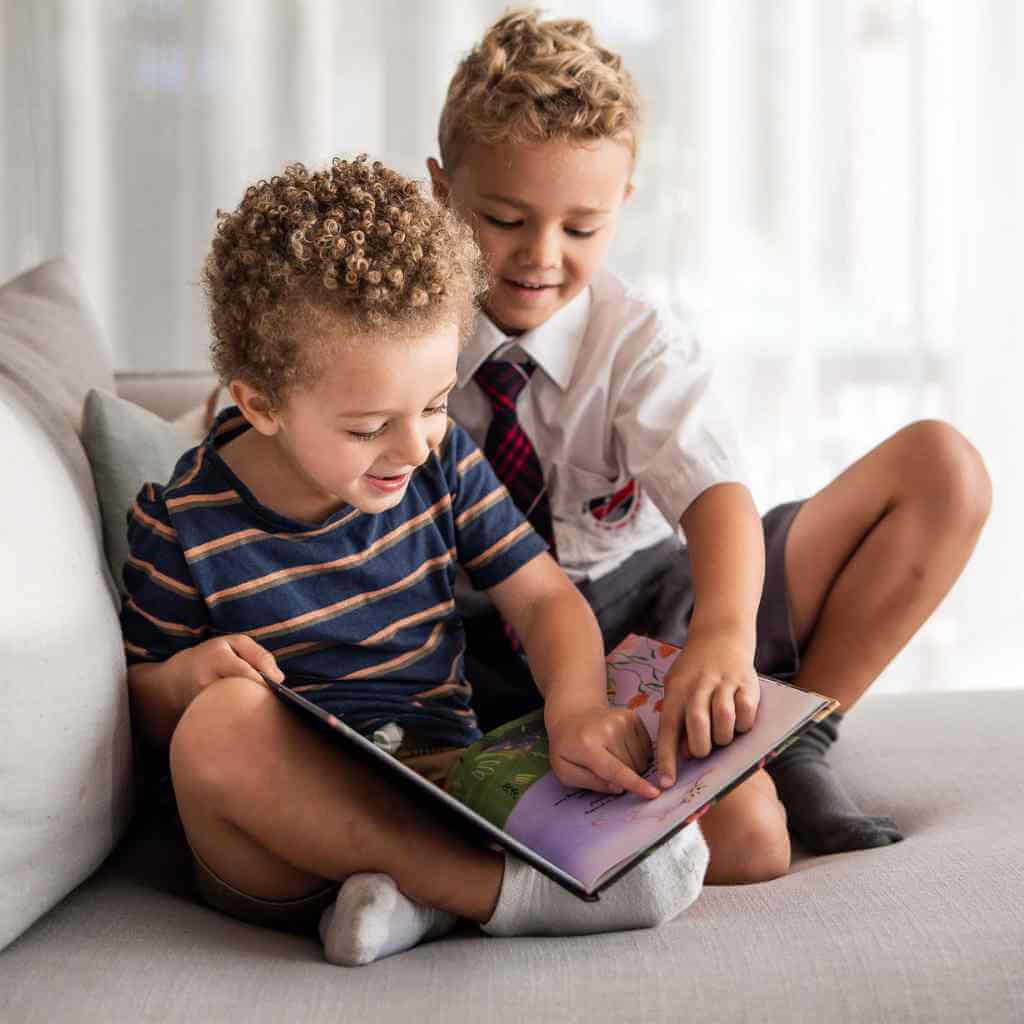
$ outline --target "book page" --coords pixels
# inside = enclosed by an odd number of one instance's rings
[[[503,826],[507,832],[581,881],[590,891],[618,866],[706,808],[709,801],[754,766],[758,766],[797,727],[814,716],[829,700],[762,677],[760,704],[754,729],[704,758],[680,761],[677,782],[652,801],[633,794],[611,795],[564,787],[551,770],[540,776],[516,802]],[[634,708],[654,741],[656,737],[666,672],[679,651],[674,647],[633,635],[608,656],[609,682],[614,685],[613,704]],[[526,731],[505,741],[508,746],[537,744],[541,738]],[[645,775],[656,784],[654,766]],[[542,731],[542,722],[533,731]]]

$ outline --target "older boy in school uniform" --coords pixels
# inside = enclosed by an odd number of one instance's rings
[[[440,120],[440,162],[427,160],[436,195],[472,224],[492,274],[485,313],[459,359],[458,386],[449,404],[596,612],[608,647],[633,630],[686,645],[669,676],[656,752],[662,784],[673,781],[681,740],[695,757],[750,727],[759,701],[755,669],[836,698],[848,711],[942,600],[966,563],[988,514],[991,493],[985,468],[975,449],[951,426],[934,420],[912,424],[878,446],[811,498],[771,510],[761,522],[739,472],[735,448],[701,344],[668,316],[603,268],[612,236],[629,195],[640,125],[638,96],[620,58],[602,47],[583,20],[544,21],[527,9],[504,15],[457,68]],[[770,879],[789,870],[789,830],[816,854],[874,847],[902,839],[894,820],[861,813],[823,758],[837,734],[837,713],[711,810],[701,821],[712,853],[708,881],[743,882]],[[510,702],[505,717],[529,704],[530,679],[513,634],[484,603],[466,598],[469,668],[474,679],[519,679],[519,707]]]

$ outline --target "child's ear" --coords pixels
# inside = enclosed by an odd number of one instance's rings
[[[623,199],[624,205],[632,197],[636,190],[634,183],[631,181],[627,184]]]
[[[230,381],[229,388],[232,399],[255,430],[268,437],[276,434],[280,426],[277,412],[268,399],[259,391],[243,380],[237,378]]]
[[[427,168],[431,178],[433,197],[440,205],[449,206],[451,189],[449,180],[445,172],[434,158],[430,157],[426,162]]]

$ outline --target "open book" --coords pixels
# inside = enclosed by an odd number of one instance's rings
[[[837,701],[761,676],[761,697],[754,728],[703,758],[680,759],[675,784],[652,801],[628,792],[611,795],[563,786],[549,768],[542,710],[496,728],[466,750],[449,775],[447,791],[426,780],[342,721],[282,685],[267,679],[268,686],[292,708],[329,733],[352,752],[372,760],[418,798],[431,803],[446,821],[487,841],[497,843],[584,899],[591,899],[665,841],[794,741],[813,722],[822,720],[838,706]],[[666,674],[679,648],[632,634],[607,656],[609,699],[613,705],[634,708],[655,742]],[[653,763],[644,776],[657,783]]]

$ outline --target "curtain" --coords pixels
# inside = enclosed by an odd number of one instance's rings
[[[1013,686],[1023,653],[1024,485],[1015,469],[1020,330],[1013,301],[1021,283],[1024,8],[1013,0],[630,0],[546,4],[548,14],[589,18],[605,44],[622,53],[645,98],[647,114],[636,185],[613,252],[613,267],[690,318],[719,361],[745,446],[751,487],[759,507],[814,492],[850,462],[910,420],[936,415],[954,422],[983,452],[995,484],[995,508],[974,560],[945,604],[886,673],[878,689]],[[0,236],[0,280],[58,253],[77,264],[122,371],[206,368],[208,337],[198,275],[221,207],[234,207],[247,184],[296,160],[319,166],[335,155],[369,153],[410,176],[425,177],[424,159],[436,153],[436,120],[454,64],[506,5],[490,0],[137,0],[5,0],[0,9]]]

